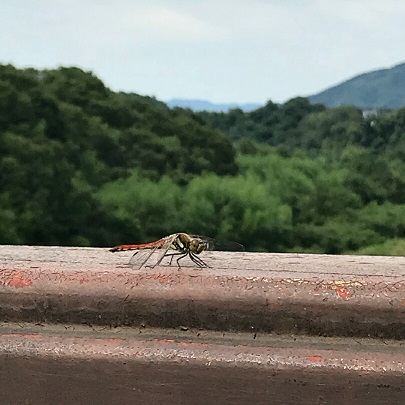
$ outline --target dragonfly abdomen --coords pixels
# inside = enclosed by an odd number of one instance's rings
[[[125,251],[131,250],[148,249],[152,249],[160,247],[163,243],[165,239],[160,239],[160,240],[153,242],[142,244],[121,245],[116,246],[110,249],[110,252]]]

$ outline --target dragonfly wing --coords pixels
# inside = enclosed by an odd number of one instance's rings
[[[143,249],[141,250],[136,250],[131,258],[129,262],[130,266],[135,269],[139,269],[145,265],[153,255],[154,251],[154,249]]]
[[[230,241],[216,241],[214,244],[214,250],[221,251],[245,251],[245,247],[243,245],[236,242]]]
[[[207,247],[206,250],[211,251],[213,250],[218,251],[245,251],[245,247],[242,245],[236,242],[230,241],[218,241],[212,238],[206,236],[192,235],[192,237],[194,237],[199,238],[203,240],[207,243]]]
[[[159,265],[167,254],[169,250],[169,249],[173,249],[172,244],[176,238],[178,234],[174,234],[169,236],[168,235],[167,239],[161,248],[162,253],[161,253],[160,257],[154,266]]]
[[[176,235],[170,235],[170,236],[160,240],[156,243],[154,245],[150,244],[147,247],[138,249],[134,254],[130,260],[130,265],[134,268],[140,269],[144,266],[150,267],[154,267],[160,264],[170,248]]]

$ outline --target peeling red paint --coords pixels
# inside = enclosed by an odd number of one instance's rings
[[[170,275],[163,275],[157,279],[160,284],[166,284],[170,282],[171,280],[169,279],[171,279]]]
[[[405,300],[404,298],[401,302],[401,305],[404,306],[405,306]]]
[[[83,278],[79,280],[80,285],[81,284],[85,283],[89,283],[91,281],[89,279],[85,279]]]
[[[335,292],[337,296],[341,298],[346,300],[352,297],[353,295],[353,293],[345,287],[337,287],[339,288],[335,288]]]
[[[179,346],[190,347],[206,347],[211,346],[207,343],[197,342],[191,342],[177,341],[173,339],[153,339],[154,342],[158,343],[171,344],[175,344]]]
[[[42,338],[43,336],[39,334],[26,334],[10,333],[8,334],[0,334],[1,337],[21,338],[31,339]]]
[[[313,362],[319,362],[323,361],[323,360],[322,356],[318,355],[314,355],[312,356],[305,356],[306,360]]]
[[[157,343],[168,343],[170,344],[175,343],[175,340],[171,339],[152,339]]]
[[[208,343],[194,342],[178,342],[179,347],[180,346],[193,347],[191,346],[204,347],[208,347],[209,345]]]
[[[32,285],[32,280],[24,276],[22,272],[19,272],[13,275],[8,283],[8,286],[19,288],[27,287]]]

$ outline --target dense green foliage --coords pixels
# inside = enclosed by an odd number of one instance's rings
[[[237,170],[234,148],[228,139],[218,131],[212,129],[189,111],[168,109],[164,104],[153,99],[132,94],[115,93],[106,88],[99,79],[76,68],[65,68],[41,72],[32,69],[18,70],[9,65],[0,67],[0,243],[109,245],[111,241],[129,238],[133,233],[129,223],[121,221],[100,204],[96,197],[96,191],[105,184],[117,179],[127,177],[136,167],[147,179],[157,179],[166,174],[179,184],[184,184],[197,174],[212,173],[219,175],[235,174]]]
[[[403,90],[405,82],[405,62],[389,69],[382,69],[359,75],[335,86],[327,89],[315,95],[308,97],[313,103],[321,103],[329,107],[333,107],[345,105],[352,105],[364,109],[399,108],[405,105],[405,94]]]
[[[360,110],[352,107],[329,109],[299,97],[281,105],[269,102],[265,107],[248,113],[236,109],[228,113],[193,113],[189,110],[171,109],[154,99],[137,95],[111,92],[96,76],[73,67],[47,71],[20,70],[9,65],[0,67],[0,243],[54,244],[106,246],[128,242],[142,242],[155,239],[173,232],[184,231],[243,243],[248,250],[339,253],[360,251],[368,253],[404,254],[405,218],[405,108],[364,118]]]
[[[228,113],[215,113],[205,112],[199,113],[200,117],[212,126],[228,134],[231,139],[243,141],[247,146],[251,140],[279,147],[279,151],[287,153],[298,148],[303,149],[311,157],[321,154],[329,159],[333,158],[338,159],[345,148],[349,145],[354,145],[366,148],[378,155],[385,154],[390,157],[405,160],[405,108],[397,110],[372,114],[365,117],[360,109],[350,106],[327,109],[321,104],[312,104],[305,98],[299,97],[290,100],[284,104],[279,105],[269,102],[263,107],[251,112],[244,112],[238,109],[232,110]]]

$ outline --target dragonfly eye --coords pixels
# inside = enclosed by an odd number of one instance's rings
[[[198,254],[205,250],[207,247],[207,243],[204,241],[200,239],[193,239],[190,244],[190,249],[193,253]]]
[[[205,250],[207,246],[208,245],[204,242],[203,242],[201,243],[200,243],[197,249],[196,253],[198,254]]]

